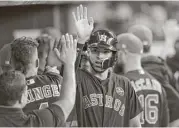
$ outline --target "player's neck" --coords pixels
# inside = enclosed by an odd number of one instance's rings
[[[148,53],[144,53],[142,56],[142,57],[146,57],[151,55],[151,53],[149,51]]]
[[[108,69],[101,73],[99,73],[93,70],[93,69],[90,65],[90,68],[88,70],[91,74],[95,76],[101,80],[104,80],[108,78],[109,69]]]
[[[104,80],[108,78],[108,72],[109,74],[108,68],[107,70],[103,71],[105,72],[99,73],[94,74],[96,77],[102,80]]]
[[[139,70],[143,69],[141,65],[141,61],[139,60],[128,60],[124,67],[124,73],[126,73],[130,71]]]
[[[22,109],[23,108],[22,105],[17,102],[15,104],[11,106],[1,105],[0,106],[0,107],[11,108],[17,108]]]
[[[28,70],[25,76],[27,77],[25,78],[33,77],[31,76],[36,76],[37,74],[37,73],[36,69],[32,70],[33,69],[29,70]]]
[[[21,104],[18,103],[12,106],[14,108],[18,108],[22,109],[23,108]]]

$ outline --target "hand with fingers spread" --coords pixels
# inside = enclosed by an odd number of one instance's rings
[[[67,65],[71,64],[69,65],[74,65],[76,60],[77,48],[77,40],[72,38],[74,37],[71,35],[66,34],[65,36],[63,35],[60,41],[60,45],[59,46],[54,48],[55,53],[57,57],[60,61],[62,61],[63,64]]]
[[[178,32],[179,34],[179,26],[177,22],[178,21],[174,19],[170,19],[167,21],[166,22],[163,27],[164,35],[165,33],[165,38],[173,40],[175,43],[176,40],[179,36]]]
[[[87,38],[89,38],[92,31],[94,27],[93,24],[94,26],[94,22],[92,17],[91,16],[89,20],[88,21],[87,12],[87,8],[82,6],[81,4],[78,8],[77,6],[77,14],[76,16],[74,11],[73,14],[72,12],[75,23],[75,27],[76,27],[79,39],[80,40],[85,41],[89,39]],[[86,42],[81,42],[84,43]]]
[[[174,45],[176,41],[179,37],[179,24],[178,24],[176,19],[170,19],[168,20],[167,20],[163,27],[163,31],[165,36],[165,42],[163,47],[161,51],[160,57],[163,57],[161,58],[166,59],[167,56],[173,56],[175,53]]]
[[[51,40],[51,42],[49,44],[49,51],[47,59],[47,65],[45,66],[49,66],[52,67],[57,66],[61,67],[62,66],[62,62],[58,59],[54,51],[54,48],[58,46],[56,45],[59,45],[59,41],[55,40]]]

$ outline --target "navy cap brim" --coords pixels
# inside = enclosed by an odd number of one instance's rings
[[[112,51],[116,51],[116,49],[112,48],[114,47],[106,44],[96,43],[94,43],[89,46],[90,48],[94,47],[92,48],[96,47],[100,48],[104,48],[108,49]]]

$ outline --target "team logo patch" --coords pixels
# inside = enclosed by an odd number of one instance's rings
[[[99,41],[103,41],[106,42],[107,40],[107,36],[105,34],[101,35],[100,36],[99,31],[98,33]]]
[[[26,81],[27,83],[27,85],[31,85],[35,83],[34,79],[30,79]]]
[[[120,87],[116,87],[116,91],[118,95],[123,96],[124,96],[124,90]]]

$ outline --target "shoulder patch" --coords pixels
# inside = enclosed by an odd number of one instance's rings
[[[120,87],[116,87],[116,91],[118,95],[123,96],[124,96],[124,90]]]
[[[35,83],[35,80],[34,79],[30,79],[26,81],[27,83],[27,85],[31,85]]]

